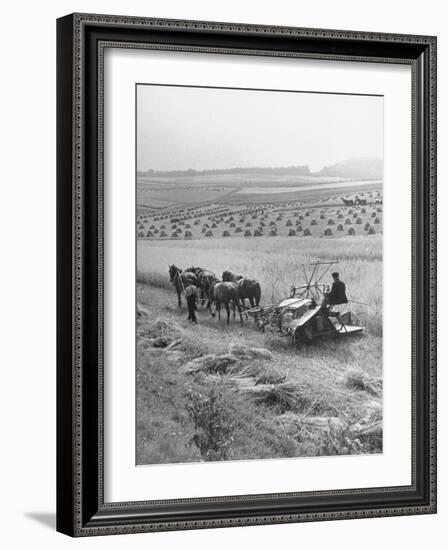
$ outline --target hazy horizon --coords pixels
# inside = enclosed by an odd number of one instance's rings
[[[270,166],[266,165],[267,166],[228,166],[220,168],[213,168],[213,167],[202,169],[187,168],[180,170],[161,170],[149,167],[145,170],[138,170],[139,173],[145,173],[151,171],[163,173],[178,172],[182,171],[185,172],[194,171],[198,173],[214,171],[223,171],[254,170],[258,169],[263,170],[270,170],[290,169],[304,167],[309,165]],[[359,160],[374,161],[383,159],[373,158],[362,157],[354,159],[343,159],[331,165],[326,165],[321,168],[345,163],[346,161]],[[322,170],[314,171],[310,169],[310,175],[317,174]]]
[[[383,159],[383,98],[376,96],[361,96],[304,92],[292,92],[149,85],[137,85],[137,171],[144,172],[151,169],[156,171],[217,170],[243,168],[275,168],[297,166],[308,166],[311,172],[318,172],[325,167],[358,158]]]

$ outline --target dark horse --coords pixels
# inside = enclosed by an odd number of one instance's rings
[[[207,301],[206,306],[207,309],[211,309],[211,303],[213,300],[213,289],[215,285],[219,281],[215,274],[210,271],[204,270],[199,273],[198,279],[201,291],[201,297],[202,301]]]
[[[181,307],[181,294],[184,290],[187,285],[192,284],[196,286],[199,286],[198,280],[195,274],[191,272],[185,271],[183,273],[182,269],[181,269],[174,265],[169,265],[169,272],[170,280],[174,287],[176,291],[178,298],[178,306]]]
[[[230,271],[224,271],[222,275],[223,281],[230,281],[234,282],[238,284],[239,294],[241,303],[245,308],[245,299],[248,299],[252,308],[259,305],[261,297],[261,288],[260,284],[257,280],[235,274]]]
[[[241,326],[243,325],[243,321],[239,299],[238,285],[233,282],[217,282],[213,287],[213,298],[216,308],[215,312],[212,312],[213,318],[218,310],[218,318],[221,319],[220,312],[221,304],[224,304],[227,312],[227,325],[230,323],[230,312],[229,303],[232,302],[234,319],[235,317],[235,308],[237,308],[239,313]]]
[[[204,268],[197,266],[190,266],[185,269],[184,272],[188,272],[192,273],[197,277],[199,284],[200,299],[201,303],[203,303],[205,299],[204,292],[200,280],[201,272],[202,274],[205,270]]]

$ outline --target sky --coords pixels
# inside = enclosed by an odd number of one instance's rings
[[[318,171],[322,168],[350,158],[367,157],[383,158],[383,97],[290,92],[148,85],[137,85],[137,170],[144,171],[151,169],[164,171],[193,169],[197,170],[242,167],[308,165],[311,171]]]

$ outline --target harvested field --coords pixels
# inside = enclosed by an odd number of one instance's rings
[[[137,318],[138,335],[137,406],[137,464],[307,456],[381,452],[382,387],[381,358],[381,338],[370,334],[348,345],[339,341],[328,341],[317,347],[311,346],[298,350],[291,349],[289,343],[258,332],[249,326],[219,324],[204,310],[199,311],[199,327],[187,323],[185,309],[178,309],[174,302],[172,290],[139,283],[137,290],[140,314]],[[198,439],[198,421],[219,406],[220,435],[227,435],[230,442],[222,453],[208,441]]]

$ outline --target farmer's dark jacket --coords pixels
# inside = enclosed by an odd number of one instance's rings
[[[332,285],[331,291],[329,293],[327,297],[327,303],[335,305],[340,304],[347,303],[348,301],[345,290],[345,284],[339,280],[335,280]]]

